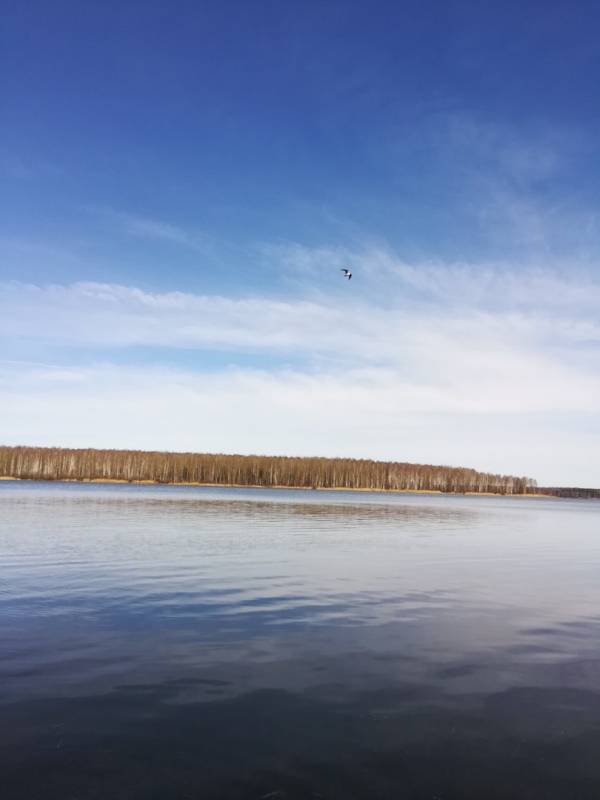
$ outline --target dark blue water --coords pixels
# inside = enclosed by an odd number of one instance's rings
[[[471,798],[600,798],[600,502],[352,493],[115,486],[0,482],[0,797],[4,800],[138,798],[407,798],[455,800]]]

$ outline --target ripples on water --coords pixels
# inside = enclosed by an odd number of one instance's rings
[[[19,483],[3,482],[0,486],[0,683],[2,798],[379,798],[600,798],[600,506],[599,502],[348,493]]]

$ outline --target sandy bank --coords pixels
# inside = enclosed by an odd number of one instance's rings
[[[50,483],[60,483],[65,482],[85,484],[95,484],[120,485],[124,484],[139,485],[220,488],[262,489],[318,491],[353,492],[391,494],[415,494],[432,495],[505,497],[558,499],[550,495],[536,493],[530,494],[505,494],[489,492],[444,492],[440,490],[386,489],[355,488],[349,487],[317,487],[274,485],[236,484],[185,482],[171,482],[165,483],[149,480],[132,480],[103,478],[85,479],[67,479],[47,480],[38,478],[30,479],[23,479],[10,476],[0,476],[0,481],[24,481],[29,480]]]

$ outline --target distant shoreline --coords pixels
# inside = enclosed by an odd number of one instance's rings
[[[539,492],[535,480],[527,477],[476,471],[472,468],[380,461],[370,459],[315,456],[247,455],[219,453],[175,452],[82,448],[15,446],[0,445],[0,475],[26,479],[92,481],[120,483],[134,482],[179,485],[314,489],[381,491],[451,494],[465,493],[522,494]]]
[[[91,479],[75,479],[71,478],[57,479],[31,478],[20,478],[12,476],[0,476],[0,481],[9,481],[55,483],[97,484],[116,485],[135,485],[158,486],[253,489],[276,490],[328,491],[391,494],[418,494],[446,496],[472,496],[503,497],[558,499],[556,496],[539,493],[523,493],[475,492],[471,491],[461,492],[445,492],[440,490],[418,489],[381,489],[342,487],[319,487],[223,483],[173,482],[161,482],[152,480],[95,478]]]
[[[243,455],[239,454],[19,446],[0,445],[0,475],[5,480],[36,480],[117,485],[129,483],[135,485],[309,490],[314,491],[342,491],[437,495],[545,498],[549,496],[574,499],[600,499],[600,488],[540,486],[530,477],[482,472],[471,468],[366,459],[316,456]]]

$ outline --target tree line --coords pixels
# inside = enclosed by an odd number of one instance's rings
[[[600,489],[573,487],[542,487],[537,489],[537,493],[564,498],[589,499],[600,499]]]
[[[51,480],[88,480],[147,481],[165,484],[185,483],[271,487],[297,487],[321,489],[329,488],[487,493],[491,492],[510,495],[531,493],[536,490],[536,482],[531,478],[481,472],[466,468],[377,461],[366,459],[179,453],[124,450],[0,446],[0,476],[22,479]]]

